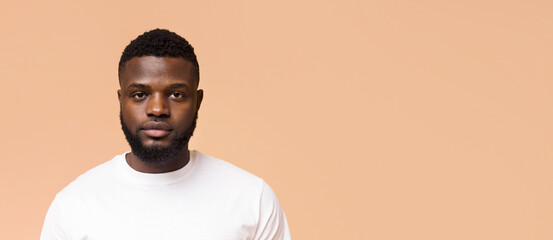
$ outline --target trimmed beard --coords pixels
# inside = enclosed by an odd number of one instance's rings
[[[170,145],[165,147],[157,145],[151,146],[145,146],[138,135],[138,131],[136,128],[134,133],[130,130],[123,120],[122,114],[120,110],[120,120],[123,132],[131,148],[133,154],[137,156],[143,162],[151,164],[162,164],[176,157],[188,144],[190,139],[193,135],[196,125],[198,114],[196,114],[191,125],[187,128],[185,132],[179,133],[171,140]]]

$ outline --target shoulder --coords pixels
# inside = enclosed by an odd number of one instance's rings
[[[195,151],[195,164],[192,179],[197,180],[198,185],[204,186],[208,186],[213,192],[215,194],[243,200],[251,206],[256,205],[260,202],[261,198],[267,190],[268,186],[263,179],[236,166],[226,161],[200,153],[200,152]]]
[[[276,195],[272,189],[263,179],[252,174],[230,163],[195,151],[197,164],[197,173],[205,177],[209,178],[209,181],[217,183],[216,185],[221,186],[226,189],[232,189],[240,191],[248,195],[253,195],[254,201],[261,206],[258,210],[271,212],[276,208],[280,208]]]
[[[255,185],[256,187],[261,188],[263,183],[264,183],[262,179],[257,176],[242,169],[226,161],[204,154],[198,151],[194,151],[196,164],[195,168],[198,174],[201,174],[202,176],[229,181],[233,183],[239,183],[251,185]]]
[[[116,177],[116,170],[118,162],[124,159],[124,154],[122,154],[114,157],[114,158],[95,167],[82,174],[73,181],[66,186],[63,190],[58,193],[59,196],[69,195],[83,192],[84,191],[90,191],[95,189],[99,189],[103,186],[108,185],[112,183]]]

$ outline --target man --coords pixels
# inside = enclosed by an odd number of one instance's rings
[[[203,91],[198,89],[199,77],[199,66],[193,48],[185,39],[170,31],[157,29],[145,33],[134,40],[125,48],[119,63],[119,78],[120,88],[117,92],[120,104],[120,118],[123,131],[132,151],[124,153],[82,175],[57,194],[48,211],[42,231],[41,240],[60,239],[91,240],[154,239],[226,240],[239,239],[291,239],[286,218],[273,191],[264,181],[224,161],[188,149],[188,142],[194,130],[198,113],[203,97]]]

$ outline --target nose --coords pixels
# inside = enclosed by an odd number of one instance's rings
[[[164,98],[162,94],[156,93],[158,94],[152,94],[148,100],[147,106],[147,110],[146,112],[148,116],[165,117],[171,116],[170,115],[170,113],[167,101],[168,100]]]

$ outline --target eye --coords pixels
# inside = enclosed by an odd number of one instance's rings
[[[132,98],[140,100],[140,99],[144,99],[146,96],[146,94],[142,92],[135,92],[137,93],[133,93],[131,96]]]
[[[175,99],[181,99],[185,97],[185,94],[181,92],[174,92],[170,94],[170,98]]]

